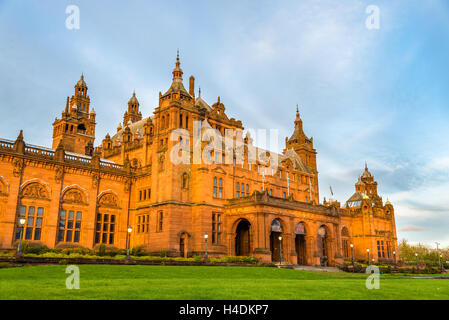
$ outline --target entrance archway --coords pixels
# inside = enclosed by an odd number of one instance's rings
[[[320,258],[320,262],[321,266],[328,266],[329,260],[329,255],[328,240],[327,242],[328,235],[326,227],[323,224],[318,230],[318,235],[317,239],[318,251]]]
[[[250,229],[251,225],[250,225],[249,221],[244,219],[245,220],[241,220],[237,226],[236,230],[235,245],[235,252],[236,256],[249,256],[250,254]]]
[[[271,225],[270,242],[270,248],[272,255],[272,262],[282,262],[283,258],[282,245],[282,240],[279,239],[282,238],[282,233],[283,231],[282,226],[279,220],[275,219],[272,223]]]
[[[296,233],[295,242],[295,246],[297,257],[297,264],[300,265],[305,265],[306,263],[306,243],[305,238],[306,232],[305,227],[303,223],[300,222],[296,225],[295,230],[295,235]]]
[[[188,258],[189,245],[188,242],[189,241],[188,239],[190,235],[187,233],[185,232],[183,232],[177,235],[179,235],[179,249],[180,257]]]

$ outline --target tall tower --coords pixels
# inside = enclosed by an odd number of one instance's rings
[[[297,106],[296,114],[296,118],[294,122],[295,126],[294,132],[290,138],[286,137],[286,147],[283,152],[285,152],[290,149],[293,149],[299,156],[308,167],[315,173],[317,172],[316,156],[317,152],[313,147],[313,137],[309,139],[305,134],[303,130],[303,123],[300,117],[299,111]]]
[[[61,142],[65,150],[71,152],[79,154],[90,154],[95,138],[95,114],[94,109],[90,110],[90,98],[87,94],[88,89],[82,73],[80,80],[75,85],[75,91],[71,98],[67,97],[66,106],[61,115],[61,119],[55,119],[53,126],[53,139],[52,148],[56,149]]]
[[[126,111],[124,115],[123,126],[126,127],[129,122],[133,123],[142,119],[142,115],[140,111],[139,110],[139,101],[137,100],[135,92],[134,91],[132,96],[128,102],[128,110]]]
[[[378,194],[378,192],[377,188],[378,184],[374,179],[373,175],[369,172],[366,162],[365,164],[365,169],[363,173],[358,179],[357,183],[355,185],[356,192],[359,192],[369,197],[378,206],[383,206],[382,199]]]

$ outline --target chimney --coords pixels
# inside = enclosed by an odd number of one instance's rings
[[[193,97],[195,96],[195,92],[194,85],[195,78],[192,76],[190,76],[189,81],[189,94]]]

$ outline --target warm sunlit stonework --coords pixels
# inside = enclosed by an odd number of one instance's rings
[[[53,149],[31,145],[21,131],[16,141],[0,140],[0,248],[7,249],[17,246],[20,233],[19,218],[26,218],[22,236],[30,242],[55,247],[74,245],[92,248],[102,243],[120,248],[128,247],[127,228],[132,226],[130,247],[144,246],[150,252],[158,253],[162,251],[171,256],[205,255],[204,234],[208,233],[207,246],[209,256],[236,255],[256,256],[263,261],[283,261],[295,264],[318,265],[328,261],[329,265],[335,265],[352,256],[350,243],[354,244],[355,259],[396,260],[397,240],[393,206],[377,195],[377,184],[366,167],[355,186],[356,191],[343,207],[335,200],[319,202],[318,173],[313,139],[305,135],[301,118],[297,111],[292,137],[287,138],[284,152],[278,155],[278,170],[272,175],[260,175],[260,163],[248,163],[247,147],[252,145],[251,136],[244,137],[245,153],[243,164],[175,164],[170,161],[170,149],[180,141],[171,141],[170,133],[179,127],[189,131],[183,142],[193,148],[194,121],[201,121],[202,127],[213,128],[224,134],[226,129],[243,129],[242,122],[226,116],[224,104],[219,100],[210,107],[194,89],[194,78],[190,76],[188,92],[183,86],[182,73],[178,56],[170,89],[159,96],[159,103],[152,116],[144,118],[139,110],[139,102],[134,92],[129,102],[123,120],[112,137],[108,134],[99,147],[94,148],[95,130],[95,114],[87,94],[88,88],[83,76],[75,85],[75,92],[67,101],[60,118],[53,123]],[[212,154],[212,158],[221,161],[222,155]]]

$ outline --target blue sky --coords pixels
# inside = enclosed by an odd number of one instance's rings
[[[12,139],[23,129],[26,143],[51,145],[52,122],[58,117],[82,72],[88,85],[91,102],[97,113],[97,145],[107,133],[114,133],[134,88],[140,102],[143,115],[150,116],[158,102],[158,93],[169,88],[177,47],[180,51],[185,80],[193,74],[205,100],[212,104],[220,96],[229,116],[242,120],[246,128],[279,129],[281,142],[292,133],[296,104],[299,104],[306,134],[313,136],[318,155],[321,195],[328,197],[331,184],[337,199],[343,202],[352,195],[358,175],[362,172],[365,161],[378,182],[380,194],[395,205],[398,235],[411,241],[432,244],[436,241],[449,246],[449,60],[449,3],[443,0],[413,1],[350,0],[344,1],[309,0],[299,1],[48,1],[0,1],[0,137]],[[80,30],[69,30],[65,27],[66,5],[75,4],[80,7]],[[368,30],[365,25],[367,5],[377,5],[380,10],[380,30]]]

